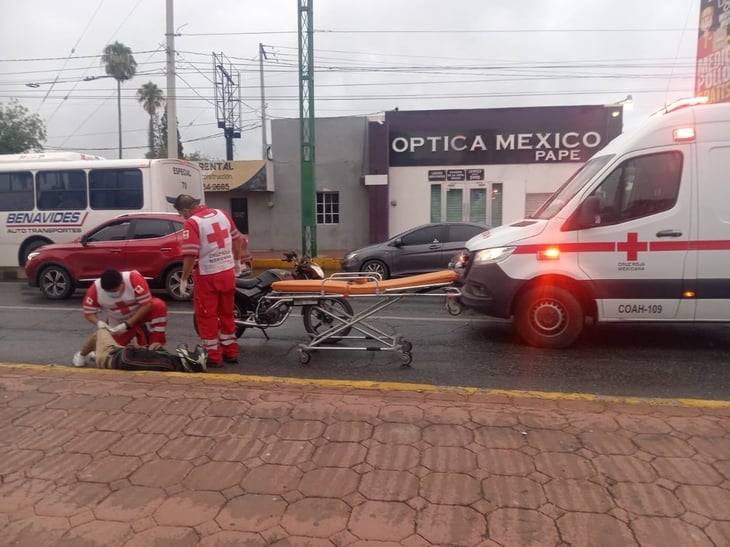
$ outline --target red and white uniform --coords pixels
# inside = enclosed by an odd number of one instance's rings
[[[185,223],[182,236],[182,254],[186,256],[196,256],[197,265],[194,271],[194,304],[198,330],[211,362],[219,362],[225,357],[237,357],[239,350],[235,334],[234,309],[235,276],[234,271],[233,240],[243,238],[227,212],[198,205]]]
[[[88,288],[83,301],[83,311],[85,315],[95,314],[99,315],[102,310],[106,312],[106,322],[112,327],[130,319],[140,306],[152,302],[152,307],[141,325],[137,325],[126,333],[120,334],[114,336],[115,341],[121,345],[129,344],[136,336],[139,344],[144,345],[156,342],[164,345],[166,341],[167,309],[165,302],[158,298],[152,296],[148,283],[140,273],[136,271],[121,272],[122,276],[123,291],[120,296],[114,297],[102,289],[99,278]]]

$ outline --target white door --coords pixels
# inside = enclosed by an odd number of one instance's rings
[[[450,183],[432,186],[431,221],[436,222],[442,221],[451,222],[475,222],[495,226],[502,224],[502,183],[466,183]]]
[[[697,250],[697,276],[695,289],[697,297],[696,319],[701,321],[730,320],[730,186],[727,181],[730,170],[730,146],[726,143],[697,145],[698,159],[698,181],[699,209],[701,213],[698,224],[698,238],[694,246]]]
[[[577,231],[578,264],[588,277],[590,287],[597,299],[599,319],[611,321],[646,321],[680,319],[691,319],[694,315],[694,300],[683,299],[692,214],[691,156],[688,146],[629,157],[613,170],[591,194],[599,202],[597,214],[591,219],[598,224]]]

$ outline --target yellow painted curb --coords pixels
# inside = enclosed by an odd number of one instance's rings
[[[451,393],[463,395],[491,395],[515,398],[533,398],[558,401],[562,400],[635,405],[664,406],[680,406],[694,408],[704,408],[719,409],[730,408],[730,401],[683,398],[658,398],[613,396],[585,393],[548,392],[528,390],[515,390],[493,389],[463,386],[441,386],[425,384],[355,380],[308,379],[289,377],[246,375],[235,373],[218,373],[210,372],[195,375],[179,372],[169,372],[164,374],[176,377],[222,380],[233,383],[238,382],[287,384],[294,386],[307,386],[388,391],[408,391],[422,393]],[[141,375],[148,374],[161,374],[153,371],[128,371],[106,370],[91,368],[76,368],[60,365],[48,365],[0,363],[0,366],[23,369],[63,369],[77,373],[106,374],[129,373]]]

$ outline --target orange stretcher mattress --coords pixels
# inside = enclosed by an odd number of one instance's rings
[[[364,278],[347,279],[330,278],[323,280],[288,280],[273,282],[272,287],[274,291],[285,293],[311,293],[348,295],[371,294],[411,290],[428,287],[432,285],[441,285],[453,282],[457,277],[457,273],[451,269],[429,273],[410,276],[402,278],[384,280],[378,282]]]

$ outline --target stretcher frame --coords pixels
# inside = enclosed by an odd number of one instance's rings
[[[457,276],[451,269],[439,272],[411,276],[394,280],[383,280],[379,274],[366,272],[335,273],[322,280],[287,280],[274,283],[272,292],[267,299],[296,306],[303,300],[311,304],[313,299],[326,305],[314,304],[315,308],[332,321],[333,327],[318,334],[310,334],[310,341],[298,345],[299,360],[303,365],[309,362],[314,351],[383,351],[397,353],[402,366],[408,366],[412,361],[412,343],[404,338],[400,333],[388,334],[373,324],[371,318],[376,314],[405,298],[418,297],[445,298],[447,310],[454,316],[460,312],[456,299],[462,294],[453,284]],[[364,300],[368,303],[365,308],[352,314],[342,314],[342,310],[329,310],[324,299],[334,297]],[[353,344],[347,342],[360,341]]]

